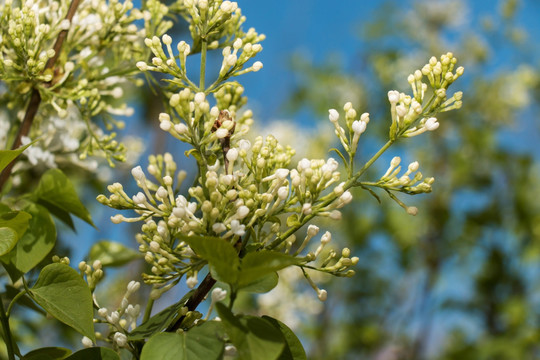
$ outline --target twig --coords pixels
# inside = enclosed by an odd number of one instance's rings
[[[14,150],[20,147],[22,137],[29,134],[33,121],[36,115],[42,100],[38,89],[34,87],[31,96],[23,121],[18,131],[12,146],[11,149]],[[60,54],[61,48],[69,30],[61,30],[54,44],[53,49],[55,52],[54,56],[48,59],[44,71],[53,68]],[[14,159],[3,171],[0,175],[0,190],[1,190],[10,176],[14,165],[17,159]],[[79,5],[80,0],[72,0],[65,18],[71,22],[72,19]],[[52,81],[43,85],[48,86],[52,85]]]
[[[188,300],[185,305],[189,311],[194,311],[203,300],[215,284],[216,282],[209,273],[207,275]],[[186,316],[181,316],[176,322],[169,326],[169,328],[165,331],[173,332],[179,329],[185,317]]]

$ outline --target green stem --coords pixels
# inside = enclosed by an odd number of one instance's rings
[[[26,290],[22,290],[24,291],[19,292],[12,300],[9,305],[6,312],[8,318],[10,316],[11,310],[14,305],[18,300],[18,299],[26,294]]]
[[[3,328],[4,338],[8,354],[8,360],[15,360],[13,341],[11,332],[9,324],[9,320],[4,309],[3,300],[0,294],[0,320]]]
[[[378,158],[396,141],[394,140],[389,140],[386,144],[378,150],[376,154],[372,156],[370,160],[366,162],[360,170],[344,184],[344,191],[354,186],[357,181]],[[304,217],[300,222],[300,223],[290,228],[284,233],[278,237],[271,243],[266,247],[269,249],[273,249],[280,245],[287,238],[316,216],[317,211],[312,211],[313,213]],[[337,199],[337,195],[331,193],[322,202],[317,205],[315,210],[322,208],[328,205]]]
[[[204,37],[200,40],[202,40],[201,51],[201,59],[200,74],[199,91],[204,92],[205,88],[205,77],[206,65],[207,45],[207,41],[205,37]]]
[[[232,310],[233,306],[237,296],[237,291],[231,289],[230,297],[229,310],[233,311]]]
[[[142,321],[142,323],[146,322],[150,317],[152,310],[154,302],[154,299],[150,298],[149,298]]]

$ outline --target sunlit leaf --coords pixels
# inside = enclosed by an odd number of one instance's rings
[[[42,269],[35,284],[30,290],[30,294],[35,301],[54,317],[60,321],[71,327],[83,335],[95,341],[93,321],[93,302],[90,290],[86,283],[81,277],[78,272],[67,265],[55,263],[46,266]]]

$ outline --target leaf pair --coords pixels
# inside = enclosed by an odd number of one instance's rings
[[[249,253],[243,258],[239,257],[235,248],[228,241],[214,237],[188,236],[190,237],[181,237],[200,257],[208,261],[213,275],[218,280],[229,284],[232,288],[237,290],[250,288],[259,290],[258,292],[267,292],[277,284],[277,277],[276,272],[289,266],[298,264],[302,261],[287,254],[265,250]],[[258,286],[263,282],[271,286],[270,288]]]

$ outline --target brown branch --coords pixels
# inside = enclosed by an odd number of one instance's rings
[[[11,149],[14,150],[20,147],[22,137],[29,134],[32,124],[40,105],[42,99],[38,89],[34,87],[28,105],[24,118],[15,138]],[[44,71],[53,68],[60,54],[61,48],[64,42],[68,32],[68,30],[61,30],[54,44],[53,49],[55,52],[54,56],[48,59]],[[18,158],[16,158],[4,169],[0,175],[0,190],[1,190],[10,176],[14,165]],[[79,5],[80,0],[72,0],[65,18],[71,22],[72,19]],[[49,82],[44,85],[49,86],[53,83]]]
[[[212,278],[211,274],[209,272],[208,274],[188,300],[185,305],[188,309],[188,311],[194,311],[197,307],[204,299],[208,293],[216,283],[216,280]],[[228,151],[230,150],[230,138],[235,128],[235,123],[228,135],[224,138],[220,139],[224,161],[225,174],[227,174],[229,161],[226,156]],[[221,127],[222,123],[227,120],[232,120],[228,111],[226,110],[222,110],[219,115],[214,124],[212,130],[214,132]],[[165,331],[173,332],[179,329],[183,320],[186,316],[182,316]],[[235,246],[239,252],[238,245],[241,247],[242,242],[240,238]]]
[[[188,300],[185,305],[188,309],[188,311],[194,311],[198,306],[205,298],[216,282],[209,273],[207,275]],[[179,329],[185,317],[186,316],[181,316],[176,322],[169,326],[169,328],[165,331],[173,332]]]

